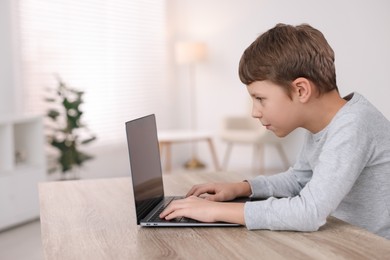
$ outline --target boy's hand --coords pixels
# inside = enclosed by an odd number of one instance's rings
[[[250,186],[248,182],[240,182],[238,183],[210,183],[197,185],[193,186],[189,192],[187,193],[186,197],[193,196],[205,198],[206,200],[213,201],[229,201],[234,199],[238,197],[247,197],[251,195],[251,190]]]
[[[167,220],[169,220],[181,217],[185,217],[197,220],[203,222],[216,222],[220,221],[245,225],[244,214],[244,203],[224,203],[211,201],[201,198],[195,196],[191,196],[181,200],[176,200],[170,203],[166,209],[160,214],[160,218],[164,218]]]
[[[204,199],[193,196],[183,199],[174,201],[169,204],[160,215],[160,218],[164,218],[168,220],[174,219],[180,217],[186,217],[198,220],[204,222],[215,222],[216,220],[214,216],[217,209],[216,202],[212,202]]]

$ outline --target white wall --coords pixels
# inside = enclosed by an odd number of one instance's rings
[[[14,77],[14,71],[13,66],[14,62],[12,52],[13,54],[13,47],[12,49],[13,40],[11,28],[12,17],[11,14],[11,0],[2,0],[0,3],[0,69],[0,115],[13,113],[15,108],[14,95],[15,86]]]
[[[341,94],[345,95],[352,91],[357,91],[364,95],[390,119],[390,104],[387,100],[390,93],[389,81],[387,75],[390,69],[389,61],[390,57],[390,2],[385,0],[373,0],[341,1],[335,0],[321,1],[299,0],[246,0],[242,1],[230,0],[168,0],[174,16],[171,20],[171,29],[174,33],[170,35],[170,41],[192,39],[206,42],[210,51],[208,61],[197,66],[198,126],[202,129],[218,130],[222,118],[227,115],[249,114],[248,100],[245,88],[240,82],[237,74],[238,62],[243,51],[258,35],[272,27],[278,22],[293,24],[308,23],[322,31],[336,53],[336,63],[337,79]],[[288,141],[287,148],[290,158],[294,158],[299,149],[300,133]],[[231,157],[238,159],[231,164],[238,166],[250,163],[250,152],[245,150]],[[270,150],[267,159],[267,167],[278,167],[280,164],[276,155]],[[182,89],[187,83],[182,74],[182,68],[177,68],[177,83]],[[225,148],[224,144],[218,142],[218,151],[221,157]],[[182,112],[180,119],[183,125],[187,124],[187,120]],[[188,101],[179,100],[180,104],[188,104]],[[182,94],[181,99],[188,98],[188,94]]]

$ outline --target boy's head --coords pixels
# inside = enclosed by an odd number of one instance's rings
[[[307,24],[296,26],[281,24],[277,24],[276,26],[258,37],[244,52],[239,63],[239,75],[241,80],[244,84],[248,85],[256,81],[268,80],[284,88],[287,94],[291,97],[291,83],[299,77],[303,77],[311,81],[317,88],[319,95],[333,90],[337,90],[334,60],[334,53],[332,49],[321,32]]]

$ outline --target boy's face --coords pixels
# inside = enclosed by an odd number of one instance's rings
[[[299,107],[295,101],[289,97],[283,88],[269,81],[265,80],[266,81],[256,81],[247,86],[247,90],[253,101],[252,113],[252,117],[260,119],[259,120],[267,129],[272,131],[277,137],[283,137],[287,135],[298,127],[299,111]]]

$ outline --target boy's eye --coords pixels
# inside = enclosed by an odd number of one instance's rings
[[[255,97],[255,99],[261,102],[263,101],[263,98],[261,97]]]

